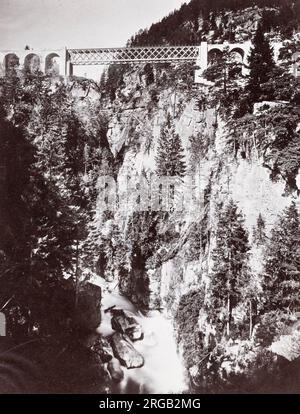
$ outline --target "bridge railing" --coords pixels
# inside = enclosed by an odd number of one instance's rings
[[[93,65],[98,64],[100,65],[116,63],[121,63],[168,62],[172,61],[176,62],[189,61],[194,61],[198,58],[199,50],[198,46],[175,46],[169,47],[141,47],[119,48],[82,49],[67,49],[70,57],[70,63],[74,65]]]

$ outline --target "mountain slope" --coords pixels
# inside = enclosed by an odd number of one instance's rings
[[[197,44],[204,39],[211,41],[218,42],[228,40],[232,42],[250,39],[255,30],[255,22],[263,18],[266,31],[274,30],[278,31],[283,38],[287,38],[295,31],[299,31],[300,2],[292,0],[216,0],[212,1],[206,0],[192,0],[157,23],[153,24],[149,29],[142,30],[130,39],[129,45],[134,46],[156,45],[167,44],[175,45],[188,44]],[[250,29],[252,25],[252,30],[248,30],[250,21]]]

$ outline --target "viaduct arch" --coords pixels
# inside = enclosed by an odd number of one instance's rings
[[[5,73],[12,71],[10,70],[14,70],[19,67],[20,62],[19,61],[19,57],[14,53],[7,53],[9,54],[5,55],[4,62]]]
[[[33,53],[29,53],[25,56],[24,61],[24,68],[26,72],[29,72],[33,74],[41,70],[41,60],[39,56],[37,54]]]
[[[48,74],[53,75],[55,76],[60,74],[60,57],[57,53],[53,52],[47,55],[45,59],[45,73]]]
[[[202,55],[207,55],[207,60],[202,66],[200,62],[201,71],[202,72],[210,65],[213,60],[221,56],[225,49],[228,49],[229,53],[233,60],[234,60],[241,64],[241,70],[243,75],[247,74],[248,70],[247,69],[247,60],[251,50],[251,45],[252,45],[250,41],[242,43],[232,44],[226,42],[219,44],[208,44],[204,41],[201,45],[202,49]],[[201,51],[200,53],[200,60],[201,62]],[[201,73],[198,74],[201,76]]]
[[[50,74],[54,76],[61,75],[67,75],[65,68],[67,59],[67,49],[65,48],[54,50],[45,49],[41,50],[8,50],[0,51],[0,58],[1,74],[3,75],[14,69],[15,71],[22,70],[32,73],[39,71],[46,74]]]

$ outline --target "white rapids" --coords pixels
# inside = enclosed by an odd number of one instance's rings
[[[116,385],[115,393],[127,394],[134,393],[147,394],[170,393],[180,393],[187,389],[186,385],[182,360],[178,352],[171,320],[170,322],[160,311],[152,311],[146,316],[142,315],[130,301],[119,293],[112,289],[104,282],[100,282],[102,289],[102,317],[101,324],[97,330],[102,336],[106,337],[110,335],[114,332],[111,327],[111,312],[105,313],[104,310],[114,305],[117,307],[131,312],[141,325],[144,332],[144,340],[134,342],[134,347],[143,355],[145,362],[144,367],[130,370],[124,368],[124,378],[120,384]]]

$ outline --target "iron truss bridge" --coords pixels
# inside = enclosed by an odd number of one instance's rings
[[[170,46],[166,47],[141,47],[119,48],[75,49],[68,49],[71,65],[106,65],[116,63],[120,64],[133,63],[141,63],[150,62],[154,63],[161,62],[173,62],[196,61],[199,55],[199,46]]]

